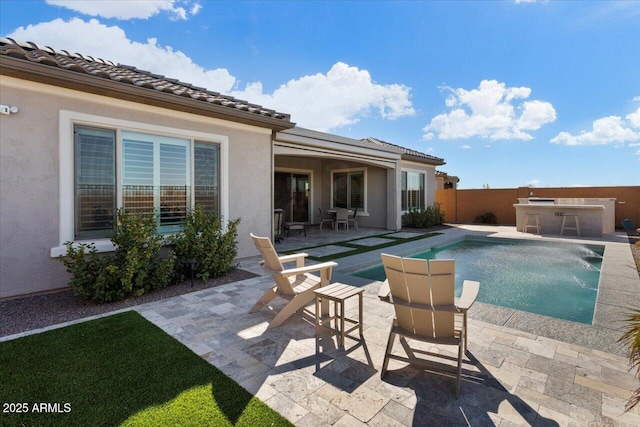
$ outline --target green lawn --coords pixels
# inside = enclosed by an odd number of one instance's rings
[[[72,426],[157,425],[230,426],[291,426],[286,419],[249,393],[220,371],[134,311],[119,314],[6,342],[0,343],[0,400],[3,406],[0,421],[1,426],[40,426],[49,425]],[[25,408],[28,413],[8,413]],[[42,408],[49,412],[36,412]]]

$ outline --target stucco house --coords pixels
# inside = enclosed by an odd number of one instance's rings
[[[436,170],[436,177],[435,175],[436,183],[436,190],[456,189],[459,182],[459,177],[451,175],[443,171]]]
[[[0,251],[0,299],[66,287],[68,275],[57,257],[65,252],[64,242],[94,242],[100,251],[113,250],[108,234],[114,229],[116,208],[157,212],[159,232],[179,230],[181,214],[198,203],[228,219],[242,218],[239,228],[238,258],[256,255],[248,233],[271,235],[274,207],[285,208],[289,220],[318,223],[318,208],[340,207],[359,208],[358,221],[362,226],[393,230],[401,228],[402,209],[433,204],[435,197],[435,167],[444,164],[444,160],[372,138],[357,140],[295,127],[289,115],[155,74],[100,59],[0,37]]]

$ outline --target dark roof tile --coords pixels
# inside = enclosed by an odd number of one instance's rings
[[[370,143],[376,145],[380,146],[393,147],[401,149],[404,155],[425,161],[429,163],[436,164],[445,164],[444,159],[433,156],[411,149],[404,147],[371,137],[362,139],[362,141]]]
[[[189,97],[200,102],[205,102],[263,116],[280,121],[289,127],[294,125],[290,121],[290,115],[283,113],[228,96],[172,78],[168,78],[162,75],[139,69],[133,66],[122,64],[118,64],[98,58],[56,49],[48,46],[40,46],[32,42],[21,42],[10,38],[0,37],[0,56],[7,56],[71,71],[78,72],[124,84],[160,91],[178,96]]]

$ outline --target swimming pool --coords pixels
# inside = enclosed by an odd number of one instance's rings
[[[537,242],[513,239],[479,239],[475,237],[413,255],[410,257],[426,259],[456,259],[456,296],[460,296],[464,279],[479,281],[481,285],[478,301],[586,324],[592,323],[604,250],[604,246],[546,242]],[[386,280],[382,264],[371,268],[352,273],[357,276],[375,280]]]

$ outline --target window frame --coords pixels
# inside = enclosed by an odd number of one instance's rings
[[[194,183],[194,146],[196,142],[218,144],[219,148],[220,197],[220,215],[224,218],[228,218],[229,202],[228,186],[229,180],[229,137],[225,135],[209,133],[180,128],[163,126],[65,110],[60,110],[59,115],[59,245],[50,249],[50,257],[57,257],[66,253],[66,247],[64,243],[70,241],[78,244],[83,243],[94,243],[98,252],[113,251],[114,247],[109,238],[81,239],[75,240],[75,144],[74,131],[75,125],[116,130],[116,180],[117,184],[116,199],[117,208],[122,207],[122,189],[121,185],[122,169],[122,131],[137,132],[190,140],[189,156],[190,160],[190,182]],[[192,204],[196,196],[193,187],[190,195]]]
[[[356,172],[363,172],[364,186],[363,190],[364,194],[363,206],[362,210],[358,212],[358,216],[362,215],[360,214],[366,215],[368,211],[368,175],[367,177],[368,168],[364,167],[362,168],[357,168],[337,169],[331,170],[330,191],[330,205],[332,209],[335,209],[334,202],[334,175],[337,173],[347,173],[347,183],[351,182],[350,181],[350,174]],[[351,204],[351,196],[350,189],[348,189],[348,195],[347,193],[348,201],[348,206],[352,205]],[[351,207],[350,209],[356,209]]]
[[[406,181],[408,185],[408,173],[415,173],[419,174],[423,176],[423,183],[422,196],[424,208],[428,207],[427,206],[427,188],[428,184],[427,179],[427,174],[425,170],[417,169],[407,169],[403,168],[401,171],[400,193],[402,199],[402,195],[403,190],[402,185],[402,175],[406,173],[407,177]],[[412,208],[408,206],[408,199],[406,200],[407,204],[407,209],[402,209],[403,200],[401,199],[401,205],[400,203],[401,210],[401,214],[407,213]],[[406,190],[406,191],[408,195],[408,190]]]

